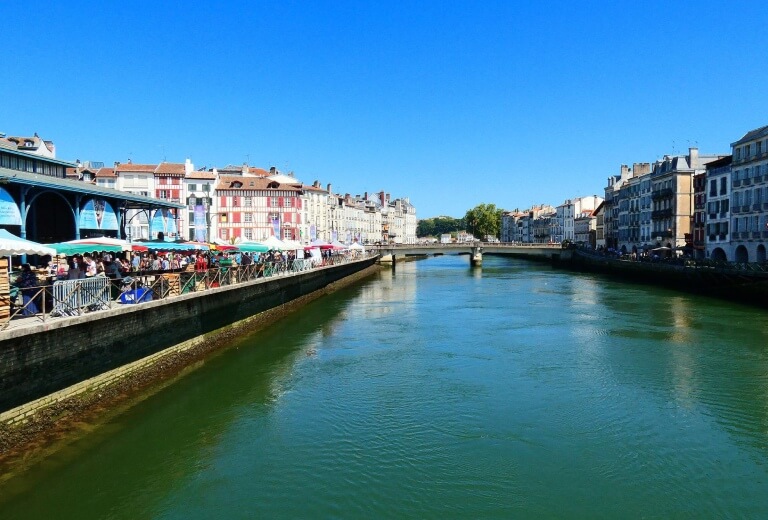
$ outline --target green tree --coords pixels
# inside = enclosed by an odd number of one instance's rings
[[[502,209],[496,208],[495,204],[479,204],[479,205],[467,211],[464,218],[468,232],[472,233],[476,238],[483,239],[489,236],[498,238],[500,234],[501,224]]]
[[[436,236],[435,227],[435,219],[422,219],[418,221],[416,233],[418,237]]]
[[[421,219],[417,225],[417,236],[420,237],[434,236],[436,237],[442,234],[454,233],[459,230],[464,228],[463,219],[458,219],[446,216],[433,217],[435,218]]]

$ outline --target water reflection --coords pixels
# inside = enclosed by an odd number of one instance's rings
[[[59,451],[53,456],[0,488],[0,518],[131,518],[162,515],[164,498],[180,480],[211,468],[234,430],[245,427],[258,417],[268,416],[280,400],[292,388],[291,374],[296,364],[304,361],[322,336],[332,336],[352,300],[363,291],[359,288],[346,290],[275,322],[271,327],[249,337],[238,340],[229,350],[207,361],[204,368],[191,373],[172,385],[146,398],[142,403]],[[55,485],[35,486],[38,478],[54,481]],[[119,436],[119,444],[112,444],[115,436]]]
[[[466,257],[446,257],[403,263],[356,288],[326,297],[253,336],[95,432],[22,479],[30,491],[9,498],[3,488],[1,517],[257,517],[412,518],[448,516],[475,518],[546,517],[767,517],[768,436],[768,320],[761,311],[645,286],[630,285],[507,258],[486,256],[482,269],[468,269]]]

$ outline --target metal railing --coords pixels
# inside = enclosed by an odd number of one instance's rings
[[[661,267],[668,266],[673,266],[689,268],[715,268],[725,272],[731,272],[768,273],[768,262],[752,262],[744,263],[725,261],[720,261],[709,259],[696,259],[681,257],[658,258],[648,257],[638,257],[634,258],[629,254],[623,254],[619,257],[614,254],[582,248],[577,248],[578,254],[595,258],[620,262],[641,263],[647,263],[657,265]]]
[[[77,316],[87,313],[170,298],[190,293],[207,291],[222,287],[235,285],[263,278],[290,276],[323,267],[346,264],[378,255],[375,251],[332,255],[333,257],[297,259],[289,261],[269,262],[195,270],[191,266],[184,270],[130,272],[120,279],[113,279],[102,276],[81,279],[57,281],[52,284],[29,288],[13,288],[8,296],[0,295],[0,307],[10,308],[10,314],[0,322],[0,331],[32,323],[43,322],[53,319]]]

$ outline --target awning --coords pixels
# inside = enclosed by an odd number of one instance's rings
[[[48,247],[55,249],[58,254],[63,254],[69,256],[80,254],[80,255],[93,253],[94,252],[122,252],[122,246],[101,244],[79,243],[64,242],[60,243],[47,244]]]

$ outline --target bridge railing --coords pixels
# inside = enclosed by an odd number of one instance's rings
[[[176,297],[183,294],[208,291],[216,288],[239,284],[263,278],[294,276],[314,269],[345,264],[377,256],[377,251],[352,252],[319,259],[310,258],[293,260],[288,262],[270,262],[196,270],[191,266],[183,270],[152,272],[133,272],[120,279],[113,279],[102,276],[72,280],[65,280],[30,288],[12,288],[8,296],[0,295],[0,308],[11,309],[0,320],[0,331],[59,318],[78,316],[88,313]]]

